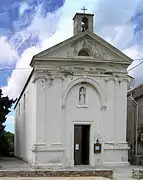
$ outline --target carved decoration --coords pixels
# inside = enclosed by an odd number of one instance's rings
[[[42,58],[53,57],[63,57],[63,54],[65,54],[65,57],[74,57],[79,51],[82,47],[85,48],[89,48],[92,53],[93,56],[97,59],[101,60],[101,61],[105,60],[109,61],[108,60],[115,62],[120,62],[125,63],[125,60],[117,54],[115,53],[111,50],[105,46],[104,47],[104,42],[101,42],[100,44],[100,38],[99,41],[93,38],[93,37],[89,35],[85,35],[83,36],[78,38],[72,41],[71,41],[63,46],[59,46],[59,48],[54,49],[50,52],[46,53],[42,55]],[[128,64],[123,66],[125,66],[125,69],[124,67],[125,70]],[[127,60],[127,61],[129,64],[131,63]],[[107,45],[106,43],[105,41],[105,45]],[[116,51],[115,49],[112,50]]]
[[[40,83],[42,88],[45,89],[46,87],[46,85],[47,79],[45,78],[41,79],[40,78]]]
[[[53,85],[53,81],[54,79],[52,75],[48,76],[48,86],[49,86]]]
[[[74,48],[74,52],[73,50],[75,57],[77,54],[77,50],[78,49]]]
[[[82,44],[83,49],[84,48],[88,47],[87,42],[85,39]]]
[[[100,142],[103,142],[103,138],[101,134],[97,133],[95,133],[94,136],[94,141],[95,143],[98,138]]]
[[[72,80],[73,78],[74,73],[69,71],[65,71],[63,73],[65,78],[66,77],[70,77]]]

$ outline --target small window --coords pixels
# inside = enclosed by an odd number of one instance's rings
[[[81,50],[78,55],[79,56],[89,56],[88,52],[84,50]]]

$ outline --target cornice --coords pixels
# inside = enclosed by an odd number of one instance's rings
[[[45,58],[41,57],[37,57],[33,60],[35,60],[34,64],[35,64],[39,62],[41,63],[42,62],[46,62],[48,64],[52,62],[62,62],[60,61],[65,62],[66,60],[66,63],[71,62],[76,62],[80,63],[82,62],[91,63],[89,62],[96,63],[105,63],[116,64],[120,64],[129,65],[129,63],[124,61],[123,59],[123,61],[114,59],[101,59],[100,57],[100,59],[88,56],[89,57],[81,57],[78,56],[74,57],[49,57]]]

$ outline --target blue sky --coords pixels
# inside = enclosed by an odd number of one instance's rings
[[[131,68],[142,61],[143,57],[143,0],[122,0],[118,1],[112,0],[84,0],[80,1],[74,0],[24,0],[0,0],[0,87],[3,89],[4,94],[14,98],[18,97],[21,90],[31,70],[29,66],[30,61],[33,55],[73,35],[73,27],[72,18],[76,12],[80,12],[84,4],[88,10],[87,12],[95,14],[94,22],[95,32],[104,39],[106,40],[134,59],[140,59],[134,61]],[[143,74],[142,70],[143,66],[141,65],[128,73],[135,78],[135,85],[143,82],[142,78]],[[13,120],[14,112],[12,111],[8,117],[6,130],[13,131]],[[2,68],[8,69],[12,69],[16,68],[18,70],[1,70]],[[20,69],[25,68],[27,69]]]
[[[27,28],[31,23],[34,17],[38,10],[38,5],[40,9],[41,7],[41,17],[46,17],[47,13],[53,12],[56,11],[63,5],[64,1],[62,0],[33,0],[25,1],[27,3],[23,3],[24,1],[22,0],[9,0],[7,1],[4,0],[0,1],[0,36],[6,38],[8,42],[12,43],[13,49],[15,49],[17,54],[17,56],[21,56],[24,51],[28,48],[32,46],[35,46],[39,41],[39,40],[38,36],[30,34],[23,40],[20,36],[18,38],[17,33],[22,34],[19,32],[21,32]],[[12,71],[10,70],[1,70],[0,73],[0,86],[6,86],[7,84],[7,80],[11,75]],[[17,60],[16,55],[15,57],[11,64],[7,58],[4,63],[0,64],[0,69],[4,68],[9,69],[14,68],[16,64]],[[6,130],[12,131],[13,133],[14,127],[13,120],[14,112],[12,111],[9,115],[6,124]],[[1,43],[1,50],[3,48]]]

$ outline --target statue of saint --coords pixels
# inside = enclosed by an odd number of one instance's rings
[[[79,104],[81,105],[85,105],[86,94],[86,90],[85,87],[81,87],[79,90]]]

